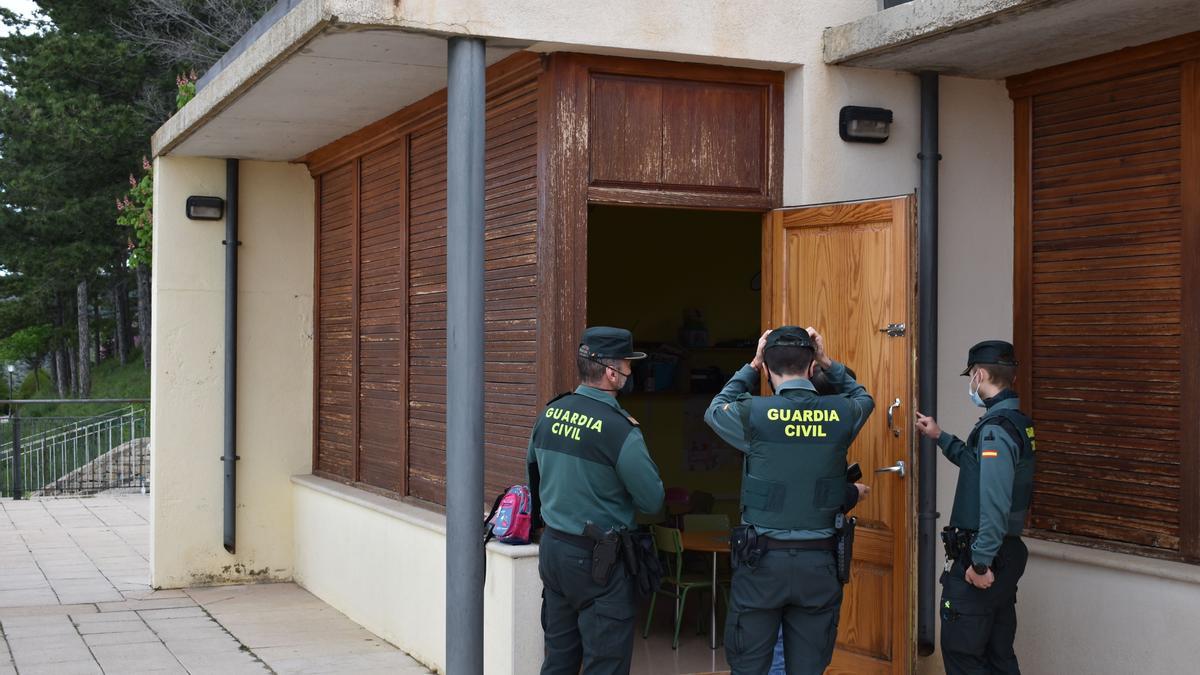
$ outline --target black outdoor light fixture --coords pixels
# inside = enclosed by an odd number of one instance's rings
[[[840,109],[839,124],[839,135],[845,142],[882,143],[888,139],[890,132],[890,125],[893,119],[893,114],[891,110],[883,108],[855,106],[845,106]]]
[[[221,220],[224,215],[224,207],[225,203],[223,199],[219,197],[205,196],[197,196],[193,195],[188,197],[186,203],[186,217],[193,220]]]

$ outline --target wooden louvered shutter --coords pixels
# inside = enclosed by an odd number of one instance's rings
[[[521,68],[489,80],[486,124],[485,239],[485,415],[486,443],[485,494],[495,495],[510,485],[524,482],[528,440],[540,406],[537,394],[537,318],[538,300],[537,245],[538,193],[537,187],[538,77],[541,63],[534,61]]]
[[[445,482],[445,458],[446,250],[445,182],[446,178],[446,134],[444,112],[437,118],[440,123],[413,132],[410,138],[409,213],[409,275],[408,376],[409,494],[420,499],[444,504]]]
[[[404,418],[405,410],[404,371],[407,340],[406,330],[405,179],[405,143],[398,141],[363,156],[360,165],[360,223],[358,307],[359,373],[358,441],[359,445],[358,480],[365,484],[402,494],[406,475]]]
[[[526,446],[539,403],[537,399],[537,121],[539,60],[522,59],[508,68],[490,69],[487,86],[485,194],[485,381],[479,384],[485,388],[485,492],[490,495],[524,479]],[[410,139],[409,350],[409,494],[421,499],[444,504],[445,477],[446,223],[445,219],[446,141],[445,112],[442,108],[428,125],[414,130]]]
[[[1026,404],[1037,423],[1038,463],[1031,526],[1041,531],[1120,545],[1136,545],[1169,554],[1180,551],[1182,350],[1181,297],[1181,69],[1171,66],[1017,100],[1018,166],[1028,164],[1028,237],[1018,245],[1018,302],[1030,302],[1028,309],[1018,308],[1018,337],[1030,363],[1024,364]],[[1028,134],[1028,157],[1022,156],[1021,133]],[[1018,184],[1018,206],[1024,200]]]
[[[320,177],[319,193],[320,197],[318,232],[318,285],[317,378],[318,382],[316,470],[353,481],[354,435],[353,319],[352,304],[354,292],[353,246],[354,242],[354,169],[350,165],[327,172]]]

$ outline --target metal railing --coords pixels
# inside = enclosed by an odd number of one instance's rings
[[[92,399],[88,400],[26,400],[0,401],[11,405],[12,415],[0,419],[0,497],[20,498],[38,496],[91,494],[114,489],[131,489],[144,492],[149,490],[149,429],[146,409],[132,404],[146,402],[140,399]],[[23,406],[46,403],[73,404],[120,403],[126,406],[93,416],[31,416],[21,414]]]

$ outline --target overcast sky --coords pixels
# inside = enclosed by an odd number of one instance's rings
[[[10,10],[18,14],[28,16],[32,14],[37,8],[37,3],[33,0],[0,0],[0,6]],[[8,27],[0,23],[0,35],[4,35],[8,33]]]

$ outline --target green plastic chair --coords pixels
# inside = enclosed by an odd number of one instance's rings
[[[674,634],[672,648],[677,650],[684,607],[688,593],[695,589],[711,589],[711,581],[701,575],[683,574],[683,551],[679,529],[652,525],[651,529],[657,550],[669,558],[668,564],[664,569],[664,573],[660,587],[652,597],[642,638],[648,637],[658,594],[667,595],[675,600]]]

